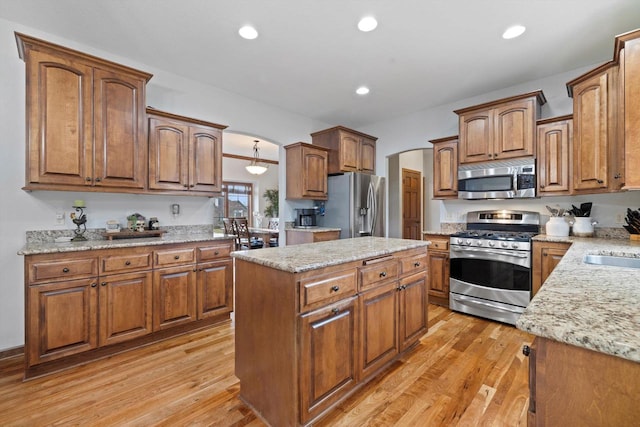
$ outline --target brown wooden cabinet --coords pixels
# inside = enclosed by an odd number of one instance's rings
[[[236,258],[236,374],[241,383],[240,396],[271,425],[309,425],[390,364],[407,348],[413,346],[427,330],[426,253],[423,248],[400,251],[383,257],[345,263],[297,273],[275,269],[241,259]]]
[[[233,246],[233,240],[210,242],[175,244],[52,254],[27,255],[25,259],[26,302],[25,315],[26,332],[25,353],[26,377],[46,373],[138,345],[225,319],[233,309],[233,274],[230,256]]]
[[[62,190],[140,192],[146,188],[147,163],[147,144],[144,106],[146,82],[151,78],[149,74],[21,34],[16,33],[20,57],[26,62],[27,133],[26,190]]]
[[[286,149],[286,199],[293,199],[328,200],[327,184],[328,162],[329,150],[323,147],[315,146],[305,143],[300,142],[283,147]]]
[[[500,160],[518,157],[535,157],[535,125],[540,112],[540,106],[546,102],[542,91],[538,91],[453,111],[459,115],[459,164]]]
[[[313,243],[332,240],[336,240],[340,238],[340,230],[322,230],[316,229],[312,230],[292,229],[286,229],[286,245],[292,245],[308,243]]]
[[[573,176],[572,167],[573,115],[559,117],[538,121],[537,126],[538,192],[539,196],[568,194],[572,194],[572,180]]]
[[[453,136],[429,141],[433,146],[433,199],[458,199],[458,136]]]
[[[561,426],[583,426],[587,427],[606,426],[627,426],[636,425],[640,416],[640,407],[637,403],[640,390],[640,366],[637,362],[540,337],[536,337],[529,353],[529,383],[530,391],[528,421],[528,427]]]
[[[571,245],[569,242],[546,242],[534,241],[532,249],[532,296],[534,296],[560,261]]]
[[[212,195],[222,190],[222,131],[226,126],[181,116],[152,109],[147,109],[147,114],[149,118],[149,189],[167,192],[186,192],[197,195]]]
[[[575,193],[592,193],[617,191],[621,189],[624,179],[624,164],[621,157],[623,138],[620,134],[619,119],[619,70],[615,62],[610,62],[567,83],[568,92],[573,98],[573,110],[574,123],[572,159],[573,163],[573,188]]]
[[[449,306],[449,264],[450,260],[449,251],[449,237],[441,235],[424,233],[423,240],[428,240],[432,242],[427,251],[428,288],[429,302],[447,307]]]
[[[313,145],[317,145],[329,149],[329,159],[328,174],[334,174],[345,172],[359,172],[375,174],[375,160],[376,144],[377,138],[342,126],[335,127],[316,132],[311,134]]]

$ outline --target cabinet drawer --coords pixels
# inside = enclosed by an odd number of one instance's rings
[[[356,269],[350,269],[343,271],[335,272],[304,279],[300,281],[300,311],[304,312],[356,294]]]
[[[172,249],[155,251],[154,256],[155,266],[161,267],[175,265],[186,264],[195,262],[195,248],[185,248],[183,249]]]
[[[370,264],[360,268],[359,270],[360,280],[360,289],[361,291],[375,286],[389,280],[396,279],[398,276],[398,263],[396,259],[391,257],[384,260],[376,260],[365,262]]]
[[[30,264],[30,282],[48,281],[65,280],[69,278],[80,278],[98,275],[98,264],[96,256],[91,258],[83,258],[55,261],[37,261]]]
[[[400,262],[401,275],[404,275],[424,270],[426,269],[427,261],[427,253],[421,253],[415,255],[406,257],[401,259]]]
[[[197,258],[198,262],[212,260],[223,258],[228,258],[232,250],[232,246],[229,242],[224,244],[220,244],[200,247],[196,249],[197,253]]]
[[[125,272],[129,271],[151,269],[152,267],[152,261],[151,252],[145,253],[135,253],[119,255],[112,255],[101,257],[100,268],[101,273],[108,273]]]
[[[443,239],[430,237],[427,240],[431,241],[431,245],[428,247],[428,251],[429,250],[449,251],[449,242],[450,242],[449,238]]]

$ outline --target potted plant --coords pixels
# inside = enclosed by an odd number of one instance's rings
[[[279,189],[268,189],[263,193],[263,197],[267,199],[267,204],[264,211],[265,216],[273,219],[278,218],[279,212]]]

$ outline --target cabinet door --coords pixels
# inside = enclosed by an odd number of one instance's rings
[[[399,350],[402,351],[414,344],[427,330],[427,308],[426,273],[419,273],[405,278],[400,281],[399,304],[399,326],[398,330],[399,338]]]
[[[196,269],[194,264],[189,266],[170,268],[155,271],[153,280],[154,292],[153,327],[154,331],[165,329],[178,325],[191,322],[196,320]]]
[[[29,366],[57,359],[96,348],[98,343],[96,330],[97,326],[97,278],[88,278],[57,283],[29,286],[28,291],[27,336],[26,357]]]
[[[188,147],[189,127],[173,121],[151,117],[149,121],[149,189],[176,190],[183,191],[188,189],[188,171],[189,163],[188,159],[189,151]]]
[[[502,159],[518,157],[535,156],[535,113],[534,100],[524,100],[516,101],[496,107],[493,112],[494,116],[493,153],[493,158],[498,160]]]
[[[538,191],[542,194],[570,194],[572,173],[570,167],[570,157],[573,132],[572,120],[564,120],[558,122],[539,125],[537,131],[538,183],[539,187]]]
[[[94,185],[101,186],[141,189],[145,187],[147,166],[147,144],[145,128],[144,91],[145,83],[143,79],[125,76],[97,68],[94,71],[94,134],[95,154]]]
[[[360,360],[361,378],[364,379],[378,371],[384,365],[396,356],[399,352],[398,331],[398,283],[395,281],[387,285],[362,294],[360,306],[361,314],[361,340],[360,349],[361,353]]]
[[[461,164],[482,161],[487,161],[493,159],[493,149],[492,140],[494,132],[493,129],[494,124],[491,110],[483,110],[464,114],[459,117],[460,140],[459,153],[460,157],[459,160]]]
[[[437,304],[447,306],[449,305],[449,253],[428,250],[427,254],[428,260],[428,265],[429,285],[428,292],[430,301]]]
[[[302,163],[303,161],[302,178],[303,182],[302,189],[302,196],[312,198],[327,199],[327,181],[328,159],[327,152],[322,150],[318,150],[307,147],[302,147]]]
[[[191,191],[212,192],[219,192],[222,188],[222,133],[220,130],[203,127],[191,126],[189,137],[189,188]]]
[[[357,172],[359,169],[360,143],[360,137],[358,136],[343,132],[340,132],[339,156],[340,160],[340,170],[344,172]]]
[[[636,38],[625,42],[624,48],[621,53],[623,76],[623,98],[624,102],[623,115],[624,130],[625,188],[632,189],[640,189],[640,169],[636,166],[640,164],[640,103],[637,102],[640,97],[640,39]]]
[[[152,272],[147,272],[106,276],[101,278],[99,294],[99,345],[102,346],[125,341],[148,334],[152,332]]]
[[[353,388],[357,381],[357,370],[356,366],[358,319],[357,308],[357,297],[353,297],[304,315],[300,317],[300,409],[300,424],[305,424],[331,406]]]
[[[93,142],[92,123],[92,68],[85,63],[29,49],[28,55],[26,83],[28,135],[27,174],[28,183],[53,184],[82,186],[91,185],[93,173],[92,166],[92,146]]]
[[[197,280],[197,319],[202,319],[219,315],[233,311],[233,265],[231,260],[212,262],[198,265]]]
[[[375,164],[376,142],[367,138],[363,138],[361,141],[359,159],[359,170],[364,173],[375,174]]]
[[[571,244],[562,242],[534,242],[532,250],[532,296],[535,295],[545,281],[561,260]]]
[[[608,185],[608,131],[609,123],[608,112],[609,108],[608,101],[608,83],[611,76],[606,72],[578,84],[574,88],[574,129],[573,152],[573,185],[575,190],[583,190],[606,189]]]
[[[439,199],[451,198],[456,199],[458,196],[458,180],[457,176],[458,162],[458,140],[434,144],[433,159],[433,178],[434,192],[433,197]]]

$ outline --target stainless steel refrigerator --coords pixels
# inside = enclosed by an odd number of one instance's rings
[[[317,219],[318,225],[324,227],[334,227],[341,228],[340,238],[371,236],[385,236],[385,198],[384,177],[366,174],[350,172],[340,175],[328,176],[328,200],[317,204],[324,203],[324,215],[319,215]]]

